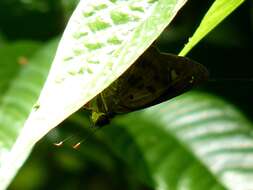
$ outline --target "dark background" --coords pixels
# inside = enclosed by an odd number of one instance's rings
[[[251,1],[247,1],[230,15],[219,25],[212,31],[195,47],[191,50],[187,56],[203,64],[208,68],[210,75],[210,81],[205,86],[205,90],[218,95],[231,102],[242,109],[249,117],[253,116],[252,102],[253,82],[253,63],[252,59],[253,47],[253,9]],[[211,1],[189,1],[183,9],[181,10],[172,24],[161,37],[161,48],[168,52],[179,53],[182,48],[196,29],[198,26],[203,16],[213,2]]]

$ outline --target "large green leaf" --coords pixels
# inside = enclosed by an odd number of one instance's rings
[[[186,0],[132,1],[111,1],[107,0],[101,1],[81,1],[72,16],[61,41],[48,77],[38,101],[26,122],[16,142],[7,158],[8,160],[3,167],[1,171],[5,173],[1,185],[6,183],[21,164],[35,143],[51,129],[75,111],[82,107],[89,100],[105,88],[131,65],[138,57],[159,35],[172,19]]]
[[[24,123],[27,118],[32,107],[39,95],[41,89],[45,80],[56,49],[57,42],[54,41],[39,51],[35,51],[40,47],[37,43],[25,42],[19,42],[7,46],[0,49],[0,63],[1,67],[0,76],[0,88],[1,92],[0,97],[0,170],[0,189],[4,189],[5,185],[9,182],[17,170],[9,170],[4,167],[9,163],[8,157],[9,153],[12,149],[13,145],[17,139]],[[23,161],[21,157],[17,158],[19,164],[21,165]],[[28,155],[30,149],[22,150]]]
[[[48,77],[41,93],[39,99],[30,115],[26,121],[22,130],[10,153],[6,156],[6,161],[1,169],[0,178],[0,183],[4,188],[25,159],[36,142],[50,130],[82,106],[105,88],[125,71],[160,34],[163,30],[170,22],[177,12],[184,4],[187,0],[131,0],[127,1],[115,0],[110,0],[96,1],[89,0],[85,1],[81,1],[74,12],[65,31],[59,46]]]
[[[203,38],[213,29],[221,22],[230,14],[240,5],[245,1],[243,0],[216,0],[206,14],[201,22],[199,26],[191,38],[189,38],[189,41],[181,51],[179,55],[184,56]]]
[[[35,143],[52,128],[68,116],[78,109],[89,100],[105,88],[131,65],[138,57],[159,35],[187,0],[155,0],[129,1],[113,0],[94,1],[88,0],[80,2],[69,23],[64,34],[59,47],[49,76],[38,101],[23,128],[22,128],[22,121],[19,128],[22,130],[17,140],[15,134],[9,144],[9,146],[1,157],[5,161],[1,164],[0,173],[0,189],[4,189],[30,152]],[[39,56],[39,54],[34,58],[34,62],[40,62],[43,60],[48,63],[49,58],[53,53],[51,46],[41,52],[48,52]],[[228,9],[226,16],[230,12],[243,1],[231,1],[233,4],[232,8]],[[37,83],[27,75],[23,74],[21,78],[26,77],[27,85]],[[216,19],[216,24],[209,25],[208,32],[217,24]],[[31,97],[31,103],[37,97],[36,93]],[[35,84],[35,88],[41,89],[39,85]],[[226,2],[217,0],[216,2]],[[208,33],[200,35],[202,37]],[[30,101],[29,104],[26,108],[30,107]],[[13,147],[12,146],[14,141],[16,141]],[[228,2],[227,6],[230,7]]]
[[[27,65],[23,65],[18,62],[22,61],[28,61],[32,54],[40,47],[39,43],[31,42],[18,42],[6,45],[0,48],[0,102],[0,164],[1,167],[6,151],[7,153],[20,128],[20,122],[24,121],[23,115],[28,114],[30,110],[25,109],[25,107],[22,107],[23,103],[21,100],[23,98],[23,93],[20,93],[18,98],[16,96],[14,88],[17,89],[18,87],[21,91],[22,85],[19,84],[21,83],[17,83],[16,79],[22,71]]]
[[[251,189],[252,185],[252,144],[252,124],[234,107],[215,96],[197,92],[192,92],[146,110],[116,117],[112,120],[112,124],[104,128],[89,138],[86,142],[81,145],[79,150],[75,151],[69,147],[76,141],[67,143],[59,149],[54,147],[49,143],[50,148],[45,150],[37,149],[37,152],[41,152],[39,158],[46,159],[47,154],[52,154],[51,159],[57,160],[57,153],[64,154],[68,157],[79,156],[78,160],[71,160],[71,166],[80,163],[85,165],[91,162],[107,171],[110,170],[110,177],[114,175],[113,170],[107,169],[113,166],[120,168],[121,175],[127,169],[128,174],[132,179],[122,175],[115,177],[114,181],[125,177],[130,183],[134,180],[140,184],[144,184],[149,186],[153,189],[184,189],[188,190],[205,189],[233,189],[238,190]],[[71,117],[65,124],[69,133],[75,134],[79,137],[87,137],[86,128],[89,124],[86,117],[78,114]],[[62,184],[59,176],[51,181],[54,187]],[[48,167],[48,173],[55,172],[55,165],[52,169],[52,162]],[[79,173],[84,173],[86,167],[78,167]],[[19,177],[26,178],[24,170],[20,173]],[[63,185],[71,183],[71,179],[66,179]],[[42,167],[46,169],[46,163],[41,163]],[[74,184],[79,182],[78,177],[73,177],[76,178]],[[85,184],[80,184],[79,188],[85,186]],[[70,167],[68,164],[64,163],[66,167]],[[49,175],[46,172],[42,175]],[[120,165],[117,164],[120,159]],[[58,174],[62,176],[67,174]],[[47,180],[44,184],[48,184]]]
[[[168,0],[152,1],[146,1],[141,1],[81,1],[74,13],[66,29],[60,44],[49,75],[38,101],[38,109],[32,113],[26,123],[25,130],[33,131],[32,126],[36,125],[37,127],[33,133],[32,142],[34,142],[43,136],[52,128],[82,106],[93,97],[105,88],[131,65],[140,55],[159,35],[168,24],[185,1]]]
[[[190,190],[215,189],[229,189],[240,190],[253,189],[253,146],[252,125],[239,111],[229,104],[214,96],[202,93],[192,92],[183,95],[172,100],[154,107],[138,112],[116,118],[115,126],[109,127],[104,130],[109,133],[106,141],[124,160],[130,164],[132,168],[138,168],[137,171],[143,170],[145,180],[149,174],[153,179],[147,182],[156,189],[185,189]],[[138,147],[136,150],[136,143]]]

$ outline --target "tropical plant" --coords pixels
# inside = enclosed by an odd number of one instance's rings
[[[96,95],[105,89],[132,65],[135,61],[155,40],[161,51],[170,48],[167,44],[190,37],[188,24],[192,26],[199,24],[192,22],[180,25],[188,29],[176,28],[173,34],[173,18],[177,20],[187,9],[182,6],[200,7],[198,10],[204,12],[200,5],[208,5],[200,1],[196,4],[186,0],[111,0],[95,1],[89,0],[77,2],[63,0],[59,2],[43,1],[25,1],[18,0],[14,2],[4,1],[0,3],[2,32],[0,40],[0,119],[0,189],[15,189],[184,189],[237,189],[247,190],[253,189],[253,151],[252,124],[239,109],[220,96],[212,94],[216,91],[207,85],[163,103],[146,109],[115,117],[108,126],[96,131],[90,127],[89,113],[81,108]],[[184,56],[229,15],[242,4],[244,0],[214,0],[193,35],[178,54]],[[76,7],[65,29],[63,24],[76,3]],[[20,17],[32,21],[24,29]],[[52,145],[64,138],[69,139],[58,147]],[[85,139],[77,151],[71,147],[76,143],[81,142]],[[229,46],[239,44],[232,37]],[[189,15],[193,15],[195,9],[190,7]],[[207,62],[209,58],[207,53],[202,59]],[[64,33],[60,41],[58,36],[64,29]],[[24,166],[23,165],[33,149],[33,152]],[[225,39],[221,41],[225,49]],[[49,42],[40,42],[47,38]],[[16,22],[10,26],[11,21]],[[219,40],[213,40],[218,44]]]

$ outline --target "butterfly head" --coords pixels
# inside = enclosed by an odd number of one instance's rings
[[[101,127],[106,125],[110,123],[110,119],[109,115],[108,115],[105,113],[101,113],[94,111],[92,111],[91,119],[93,124],[95,125],[93,126]]]

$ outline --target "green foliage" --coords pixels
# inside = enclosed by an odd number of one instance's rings
[[[243,0],[234,0],[230,1],[226,0],[216,0],[213,4],[212,6],[206,14],[199,26],[192,37],[188,39],[190,40],[182,50],[179,55],[184,56],[203,38],[214,28],[232,12],[241,4],[245,1]]]
[[[53,60],[58,40],[52,41],[44,45],[40,43],[23,41],[7,45],[4,34],[0,41],[0,138],[0,189],[5,189],[11,181],[30,153],[35,143],[53,128],[84,105],[89,100],[104,89],[125,71],[162,32],[186,1],[182,0],[130,1],[114,0],[96,1],[86,0],[79,3],[66,28],[57,50],[56,56]],[[152,108],[116,118],[114,122],[101,133],[94,136],[94,143],[81,148],[79,156],[75,157],[71,151],[67,151],[55,156],[62,168],[78,173],[90,163],[94,163],[116,177],[121,174],[128,185],[124,188],[135,189],[141,189],[143,184],[154,189],[247,189],[253,186],[252,153],[252,124],[234,107],[216,97],[198,92],[192,92]],[[244,0],[216,0],[203,19],[191,40],[179,54],[184,55],[226,17],[241,4]],[[30,181],[22,185],[24,189],[37,189],[43,186],[41,181],[46,181],[44,162],[38,161],[25,171]],[[28,10],[39,13],[51,10],[60,10],[61,5],[56,3],[33,1],[27,4],[22,1],[17,1],[21,8],[20,15]],[[80,128],[80,134],[86,135],[87,130],[81,129],[87,119],[82,115],[78,114],[71,117],[67,123],[72,127]],[[70,7],[77,2],[68,3],[62,1],[63,20],[69,13]],[[80,189],[85,186],[76,186],[74,182],[63,188]],[[12,189],[22,188],[18,184],[15,180]],[[2,1],[2,7],[11,7],[9,3]],[[56,182],[55,188],[64,187],[61,180],[58,186]],[[53,189],[55,184],[47,182]],[[40,38],[44,39],[46,35],[42,34]],[[12,13],[16,17],[15,8]],[[35,174],[34,168],[39,168]],[[52,62],[51,70],[48,74]],[[134,174],[131,179],[130,174]],[[53,32],[57,33],[55,28]]]
[[[123,126],[135,141],[143,157],[143,159],[154,182],[155,189],[213,189],[246,189],[253,186],[252,181],[253,171],[249,166],[246,170],[245,165],[252,166],[253,163],[251,158],[253,154],[252,148],[253,144],[252,132],[252,124],[243,117],[235,108],[213,96],[197,92],[187,93],[170,101],[137,113],[133,113],[118,119],[116,123],[117,127]],[[138,158],[134,157],[131,146],[126,143],[128,141],[124,135],[118,135],[114,134],[111,141],[112,145],[126,161],[131,163],[135,168],[139,163]]]
[[[0,173],[8,170],[10,174],[4,176],[0,181],[3,186],[8,182],[13,174],[20,166],[22,161],[27,157],[27,153],[40,138],[71,114],[80,108],[99,92],[105,88],[132,64],[137,58],[159,35],[172,19],[181,6],[183,6],[184,1],[162,1],[148,2],[144,1],[138,1],[137,6],[145,6],[145,12],[138,13],[130,8],[126,10],[126,5],[132,6],[133,2],[115,1],[117,2],[103,1],[109,6],[100,6],[100,9],[96,8],[102,3],[91,1],[81,1],[77,7],[66,29],[59,46],[49,74],[39,98],[36,104],[36,109],[32,110],[24,125],[20,134],[7,157],[8,162],[0,169]],[[115,17],[119,14],[114,14],[113,19],[111,13],[121,11],[125,14],[129,14],[129,22],[115,22]],[[120,40],[121,44],[106,44],[107,41],[116,35]],[[86,11],[95,11],[96,14],[87,16]]]
[[[0,184],[4,186],[5,180],[11,180],[9,179],[5,179],[6,175],[6,170],[8,171],[8,166],[5,171],[3,168],[9,164],[11,164],[6,157],[11,150],[13,145],[20,134],[22,127],[38,97],[41,89],[45,80],[56,49],[57,42],[55,41],[36,51],[40,45],[30,42],[18,42],[1,48],[0,53],[2,70],[1,71],[1,96],[0,123],[1,129],[0,133],[1,137],[0,156],[1,154]],[[22,64],[20,59],[25,59],[26,63]],[[26,154],[31,151],[28,149],[21,152],[27,152]],[[22,163],[23,161],[21,157],[17,159]]]

